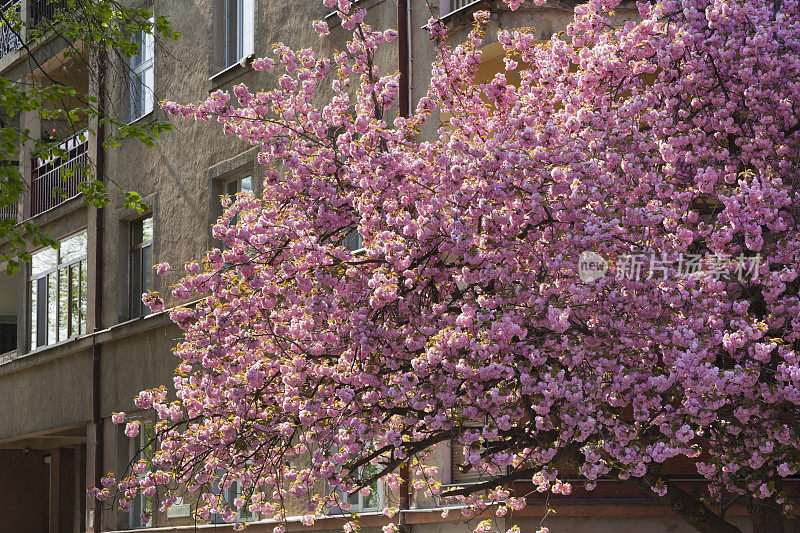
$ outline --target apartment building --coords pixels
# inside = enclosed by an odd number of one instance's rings
[[[28,113],[19,118],[35,135],[52,136],[68,151],[70,157],[42,162],[23,151],[19,163],[30,185],[25,201],[0,215],[33,220],[62,242],[60,250],[39,249],[24,270],[12,277],[0,276],[0,532],[43,533],[142,529],[138,511],[152,503],[140,498],[132,512],[99,511],[84,493],[99,472],[122,470],[141,443],[127,439],[109,419],[114,411],[136,412],[132,399],[141,389],[161,385],[170,387],[176,361],[170,351],[181,334],[164,313],[149,314],[140,301],[141,292],[151,289],[166,293],[180,272],[159,279],[152,275],[152,265],[164,261],[178,266],[216,245],[209,229],[220,212],[219,195],[261,189],[257,147],[222,135],[217,124],[175,120],[175,132],[161,137],[152,149],[131,138],[105,152],[75,124],[56,123]],[[167,119],[156,103],[162,100],[197,101],[210,92],[244,82],[254,88],[270,87],[275,81],[248,68],[249,59],[269,54],[273,42],[281,41],[290,46],[333,47],[320,41],[308,23],[328,17],[335,40],[347,37],[319,0],[151,0],[141,5],[167,16],[182,37],[173,44],[143,34],[141,52],[127,62],[111,56],[102,86],[95,65],[64,54],[64,43],[55,37],[29,50],[5,27],[0,38],[0,73],[11,80],[48,79],[74,86],[83,94],[97,94],[104,86],[111,113],[129,123]],[[495,0],[409,0],[411,102],[415,102],[426,90],[433,53],[425,29],[431,4],[438,7],[456,42],[468,32],[471,12],[480,7],[493,10],[492,27],[536,27],[544,40],[567,25],[574,2],[553,2],[543,7],[507,11]],[[610,482],[593,492],[553,499],[559,514],[547,522],[554,531],[690,531],[676,516],[625,485]],[[86,206],[77,189],[83,174],[76,172],[63,183],[63,170],[89,161],[108,181],[139,192],[152,210],[144,215],[125,208],[121,196],[112,192],[109,206],[101,210]],[[404,512],[403,522],[418,532],[471,531],[477,522],[461,519],[456,509],[445,518],[436,503],[412,493],[410,510]],[[397,505],[398,495],[382,489],[373,497],[351,496],[364,531],[377,531],[390,520],[378,512],[385,504]],[[149,527],[162,531],[194,531],[188,502],[156,514]],[[12,0],[3,9],[17,9],[30,24],[52,15],[54,9],[67,9],[67,0]],[[531,495],[528,509],[497,521],[500,532],[517,523],[527,532],[538,528],[546,505],[541,495]],[[394,0],[360,0],[373,26],[396,27],[397,6]],[[451,466],[458,463],[457,450],[444,446],[435,454],[445,483],[465,483],[471,480]],[[501,67],[500,48],[488,44],[482,68],[487,78]],[[317,521],[314,530],[341,530],[342,516],[332,511],[330,517]],[[396,68],[397,54],[385,51],[379,59],[388,71]],[[273,531],[259,516],[241,516],[253,522],[252,531]],[[211,524],[200,526],[226,532],[230,526]],[[741,506],[733,506],[728,515],[744,514]],[[65,197],[52,195],[57,187],[65,188]],[[290,529],[306,529],[296,521],[290,521]],[[700,487],[688,479],[686,487]]]

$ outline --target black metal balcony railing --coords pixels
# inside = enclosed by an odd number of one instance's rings
[[[58,157],[48,160],[32,159],[31,208],[31,216],[35,216],[62,203],[78,194],[78,186],[85,179],[83,170],[88,161],[87,154],[87,136],[85,131],[76,134],[59,144],[59,148],[66,150],[69,155],[65,158]],[[68,168],[70,172],[65,172]]]
[[[68,0],[32,0],[30,3],[30,21],[32,26],[37,26],[44,20],[52,20],[58,12],[70,9]]]
[[[469,5],[477,2],[477,0],[451,0],[451,11],[456,11],[454,10],[460,9]]]
[[[21,46],[21,42],[18,35],[9,24],[4,23],[0,27],[0,57],[4,56],[9,53],[18,50]],[[5,15],[6,20],[10,22],[18,16],[20,8],[20,0],[12,0],[1,4],[0,9]]]
[[[19,207],[19,201],[12,204],[1,208],[0,209],[0,221],[8,219],[18,219],[19,215],[18,209]]]

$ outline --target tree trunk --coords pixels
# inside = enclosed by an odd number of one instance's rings
[[[663,481],[668,491],[662,496],[652,490],[651,487],[655,485],[658,479],[658,475],[654,473],[649,473],[641,478],[631,477],[628,481],[634,484],[646,493],[662,503],[697,530],[702,533],[742,533],[737,527],[727,522],[719,515],[715,513],[696,497],[669,481]],[[776,530],[763,529],[758,532],[771,533]]]
[[[753,498],[748,498],[747,504],[747,508],[752,520],[753,533],[784,533],[784,522],[781,511],[778,505],[772,501]]]

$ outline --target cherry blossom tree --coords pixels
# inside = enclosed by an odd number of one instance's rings
[[[201,493],[198,516],[236,516],[208,487],[236,482],[244,489],[234,505],[283,520],[287,499],[303,502],[308,525],[346,492],[372,490],[379,479],[397,489],[401,465],[410,465],[415,484],[440,499],[457,498],[471,517],[491,507],[498,515],[524,507],[525,499],[507,488],[514,479],[532,481],[537,490],[569,494],[568,476],[591,488],[601,478],[624,479],[672,509],[699,531],[736,531],[714,504],[736,498],[747,505],[756,532],[780,532],[791,505],[781,483],[798,471],[800,307],[798,288],[800,9],[797,0],[661,0],[639,4],[640,21],[617,23],[614,0],[592,0],[578,7],[566,31],[541,44],[531,29],[499,30],[506,69],[487,82],[476,79],[488,13],[479,12],[468,41],[448,49],[445,26],[433,18],[428,27],[438,52],[429,89],[409,118],[393,118],[399,75],[378,70],[374,53],[397,35],[365,24],[365,11],[338,0],[343,30],[353,32],[346,50],[328,57],[280,45],[253,66],[276,78],[277,89],[254,93],[241,85],[196,105],[163,104],[169,113],[195,120],[217,119],[225,132],[260,146],[259,161],[267,167],[263,197],[245,193],[229,200],[212,233],[226,245],[189,264],[172,297],[199,302],[171,309],[171,319],[186,332],[177,349],[176,401],[163,388],[141,392],[135,405],[154,411],[159,449],[151,467],[141,462],[93,493],[126,507],[138,492],[165,491],[162,510],[173,502],[178,487]],[[427,457],[437,445],[449,442],[464,449],[463,469],[480,473],[480,483],[443,490]],[[661,473],[662,466],[682,457],[707,483],[707,502],[685,492]],[[427,122],[441,118],[446,122],[434,135],[420,135]],[[118,412],[129,436],[137,435],[140,423]],[[148,293],[144,300],[156,310],[165,306],[160,296]],[[319,21],[313,25],[324,38],[329,28]],[[512,10],[524,2],[506,0]]]

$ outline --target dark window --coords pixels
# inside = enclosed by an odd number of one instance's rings
[[[234,196],[238,193],[243,192],[253,192],[252,182],[252,178],[248,176],[249,177],[240,178],[228,181],[225,185],[225,194],[232,196]]]
[[[131,319],[146,316],[149,312],[149,308],[141,301],[142,295],[152,289],[152,273],[153,263],[152,254],[153,232],[153,220],[151,216],[131,223],[130,264],[130,312],[129,316]]]
[[[0,323],[0,354],[16,350],[17,346],[17,323]]]

